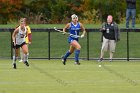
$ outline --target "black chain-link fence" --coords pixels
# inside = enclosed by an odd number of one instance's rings
[[[69,44],[67,41],[67,35],[62,35],[61,33],[57,32],[53,29],[32,29],[32,43],[33,44],[29,45],[29,58],[40,59],[54,59],[61,58],[62,54],[63,56],[69,48]],[[114,53],[114,59],[119,60],[140,60],[140,39],[139,41],[140,33],[140,29],[120,29],[121,31],[121,37],[120,35],[121,40],[117,43],[115,55]],[[97,29],[86,29],[87,31],[85,38],[79,38],[79,43],[80,43],[82,48],[81,49],[80,58],[89,60],[92,59],[98,59],[100,54],[101,44],[101,32]],[[5,29],[0,29],[0,58],[12,58],[12,43],[11,36],[14,29],[9,29],[3,28]],[[109,56],[109,52],[105,53],[105,58],[108,58]],[[74,54],[73,54],[68,58],[73,58],[74,56]]]

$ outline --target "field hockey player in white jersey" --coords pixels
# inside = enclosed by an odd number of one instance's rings
[[[22,17],[20,20],[20,26],[14,30],[13,35],[12,33],[13,47],[14,51],[13,56],[13,68],[16,69],[17,68],[16,64],[16,60],[18,56],[18,51],[20,47],[21,47],[24,54],[24,64],[27,66],[29,66],[29,63],[27,62],[28,58],[28,48],[25,42],[25,39],[27,35],[27,29],[25,25],[25,23]]]

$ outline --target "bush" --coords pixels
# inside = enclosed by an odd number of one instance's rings
[[[83,14],[84,17],[82,21],[81,19],[81,22],[86,23],[101,23],[101,22],[98,15],[98,11],[94,9],[91,10],[93,11],[88,10],[90,11],[85,11]]]

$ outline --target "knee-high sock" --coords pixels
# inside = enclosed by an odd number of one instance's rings
[[[75,61],[78,62],[79,62],[79,58],[80,50],[75,50]]]
[[[28,55],[30,54],[24,54],[24,62],[27,61],[28,61]]]
[[[64,54],[64,59],[68,59],[66,58],[71,55],[70,51],[67,51],[65,55]]]
[[[13,63],[16,63],[16,58],[17,60],[16,56],[13,56]]]

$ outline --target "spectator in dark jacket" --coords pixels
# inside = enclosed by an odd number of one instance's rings
[[[126,28],[129,28],[129,22],[131,16],[132,18],[132,28],[135,28],[135,24],[136,12],[136,0],[126,0],[127,5],[126,14]]]
[[[111,63],[113,56],[114,51],[115,53],[116,42],[120,40],[120,32],[118,26],[114,21],[113,23],[113,17],[110,15],[108,15],[107,20],[107,22],[103,23],[102,28],[100,29],[102,33],[102,43],[101,54],[99,59],[98,62],[101,62],[103,60],[104,52],[108,50],[110,54],[110,58],[109,59],[111,60],[109,60]]]

